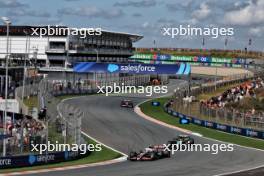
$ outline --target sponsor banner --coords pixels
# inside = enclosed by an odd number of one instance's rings
[[[0,160],[0,168],[12,168],[23,167],[27,166],[28,167],[37,165],[41,165],[45,164],[56,163],[71,160],[78,159],[89,155],[91,153],[89,152],[85,153],[87,154],[81,155],[80,153],[71,151],[66,151],[64,152],[59,152],[46,154],[38,155],[30,154],[32,155],[15,156],[5,157],[1,157]]]
[[[162,54],[154,54],[153,57],[154,60],[162,61],[163,60],[171,60],[171,55],[166,54],[160,55]]]
[[[131,57],[129,58],[136,59],[138,58],[143,59],[149,60],[153,59],[153,54],[136,54]]]
[[[172,115],[177,117],[178,116],[178,112],[174,111],[173,111]]]
[[[242,128],[230,126],[229,129],[230,132],[236,134],[238,134],[242,135],[243,133],[243,129]]]
[[[228,129],[227,125],[224,125],[216,123],[214,124],[216,125],[215,128],[222,131],[227,131]]]
[[[189,124],[190,122],[190,120],[185,118],[179,118],[179,123],[182,124]]]
[[[7,102],[7,111],[17,113],[19,113],[19,104],[17,100],[15,99],[8,99]],[[5,111],[5,101],[4,99],[0,99],[0,111]]]
[[[191,117],[192,121],[191,122],[198,125],[202,125],[203,123],[203,121],[195,118]]]
[[[165,54],[145,54],[137,53],[130,57],[130,59],[137,60],[151,60],[162,61],[166,60],[175,61],[196,62],[209,63],[224,63],[241,64],[245,64],[245,59],[239,58],[228,58],[230,57],[225,58],[219,57],[201,56],[181,56]]]
[[[207,63],[211,63],[212,60],[211,57],[198,57],[197,63],[198,62]]]
[[[204,121],[204,126],[210,128],[214,128],[215,126],[213,122],[208,121]]]
[[[246,64],[241,64],[225,63],[215,63],[211,62],[213,63],[208,62],[210,63],[204,62],[194,62],[190,61],[192,62],[187,62],[192,66],[198,66],[219,67],[236,68],[253,68],[251,69],[255,68],[255,66],[251,66]],[[179,63],[175,61],[164,61],[148,60],[137,60],[141,62],[139,63],[150,64],[166,64],[170,65],[177,64]],[[132,61],[134,60],[129,60]]]
[[[171,60],[174,61],[184,61],[189,62],[193,61],[193,56],[171,56]]]
[[[197,119],[199,118],[187,116],[181,113],[168,109],[172,115],[179,118],[180,122],[182,119],[186,119],[190,120],[188,122],[201,126],[218,130],[226,132],[245,136],[257,138],[264,139],[264,131],[259,131],[251,129],[246,128],[242,128],[229,125],[221,124],[214,122],[203,120]],[[188,121],[184,121],[185,125],[186,123]]]
[[[239,61],[242,59],[234,58],[224,58],[212,57],[211,60],[212,63],[220,63],[235,64],[241,64],[243,63]]]
[[[178,117],[181,118],[186,118],[186,116],[184,114],[180,113],[178,113]]]
[[[142,64],[134,63],[128,64],[108,63],[85,62],[84,62],[80,62],[82,63],[78,63],[74,66],[73,70],[78,73],[96,72],[113,73],[120,73],[141,74],[166,74],[187,75],[191,73],[191,68],[190,64],[182,63],[168,65],[166,64]]]
[[[259,132],[251,129],[246,129],[245,131],[245,135],[251,137],[259,137],[260,136]]]
[[[153,105],[151,106],[160,106],[160,102],[154,101],[150,103]]]

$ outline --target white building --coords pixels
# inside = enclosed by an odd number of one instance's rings
[[[33,63],[35,59],[39,65],[47,67],[52,66],[59,66],[64,67],[68,60],[70,63],[79,62],[96,61],[98,53],[99,61],[106,62],[125,62],[133,53],[133,49],[132,44],[143,37],[139,35],[118,32],[102,31],[102,35],[89,35],[85,38],[81,38],[80,36],[66,35],[39,36],[33,35],[33,31],[32,28],[48,28],[48,26],[10,26],[10,40],[9,44],[10,62],[14,64],[21,64],[20,62],[28,55],[28,57]],[[3,64],[6,54],[6,44],[7,40],[6,33],[6,26],[0,26],[0,60]],[[60,28],[66,28],[65,26]]]
[[[113,84],[115,81],[120,83],[125,81],[128,84],[133,84],[136,82],[140,85],[148,82],[151,76],[147,75],[136,76],[125,74],[97,74],[93,73],[81,74],[77,74],[72,71],[71,66],[76,62],[93,62],[97,61],[104,62],[127,62],[129,57],[133,55],[133,43],[144,37],[138,35],[119,32],[102,31],[101,35],[88,35],[84,38],[77,35],[65,35],[65,34],[49,36],[45,35],[41,37],[33,34],[32,28],[48,28],[51,26],[14,26],[10,25],[9,36],[9,50],[10,56],[9,65],[15,67],[20,66],[20,67],[24,65],[25,57],[27,66],[31,66],[38,67],[40,72],[49,74],[49,79],[56,81],[61,81],[65,83],[71,82],[74,86],[77,81],[87,82],[90,86],[98,84]],[[4,69],[6,53],[7,38],[6,35],[6,26],[0,26],[0,68]],[[13,79],[13,75],[9,75],[13,82],[21,81]],[[60,27],[64,29],[68,27]]]

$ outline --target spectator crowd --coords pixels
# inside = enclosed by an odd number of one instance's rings
[[[202,109],[202,112],[207,112],[209,111],[204,111],[204,107],[205,108],[212,111],[212,110],[216,110],[220,113],[225,111],[229,113],[230,111],[232,116],[234,117],[230,119],[234,119],[239,120],[242,117],[244,117],[244,123],[253,124],[260,124],[262,127],[264,124],[264,111],[261,110],[257,112],[254,107],[254,105],[252,109],[243,110],[245,109],[239,109],[228,106],[227,105],[239,103],[244,99],[248,97],[248,98],[252,98],[256,99],[257,97],[256,91],[261,90],[264,88],[264,83],[263,79],[259,78],[258,79],[250,81],[245,82],[240,85],[236,86],[232,88],[228,89],[221,94],[217,96],[212,97],[208,100],[202,100],[200,103],[200,109]],[[219,115],[222,116],[224,115]]]
[[[16,119],[14,118],[9,117],[8,116],[6,125],[7,131],[7,135],[10,136],[7,140],[7,152],[8,154],[19,153],[19,151],[24,151],[29,149],[31,141],[36,142],[35,140],[38,139],[38,142],[42,142],[40,141],[45,139],[45,132],[44,128],[43,123],[42,123],[31,117],[27,116],[22,116],[24,117]]]
[[[227,90],[221,94],[213,97],[208,100],[204,101],[201,101],[202,104],[210,108],[221,108],[225,107],[226,104],[229,103],[239,102],[241,100],[245,97],[252,97],[256,98],[256,95],[255,90],[264,87],[264,83],[262,79],[259,78],[259,79],[253,81],[249,81],[244,83],[240,85]]]

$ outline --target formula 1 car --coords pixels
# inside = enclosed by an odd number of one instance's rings
[[[157,145],[155,146],[151,146],[147,148],[145,148],[145,150],[138,153],[133,151],[131,152],[130,153],[127,159],[131,161],[153,161],[159,159],[165,158],[169,158],[171,155],[170,151],[166,151],[164,145]]]
[[[123,107],[133,108],[134,106],[132,101],[130,100],[122,100],[120,106]]]
[[[177,137],[172,139],[173,140],[168,141],[167,145],[168,144],[172,144],[170,145],[176,144],[180,144],[178,143],[185,144],[194,144],[194,139],[187,135],[178,135]]]

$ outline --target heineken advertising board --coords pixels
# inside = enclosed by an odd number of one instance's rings
[[[164,54],[142,54],[138,53],[130,57],[131,60],[139,61],[143,60],[162,61],[178,61],[189,62],[193,62],[212,63],[221,63],[240,64],[244,64],[245,61],[243,59],[239,58],[226,58],[214,57],[206,56],[208,57],[198,56],[179,56]]]
[[[246,65],[239,64],[227,63],[215,63],[211,62],[213,63],[193,62],[188,63],[193,66],[205,66],[218,67],[222,67],[239,68],[248,68],[248,65],[244,64]],[[149,64],[176,64],[180,62],[174,61],[161,61],[145,60],[141,60],[140,63]]]

